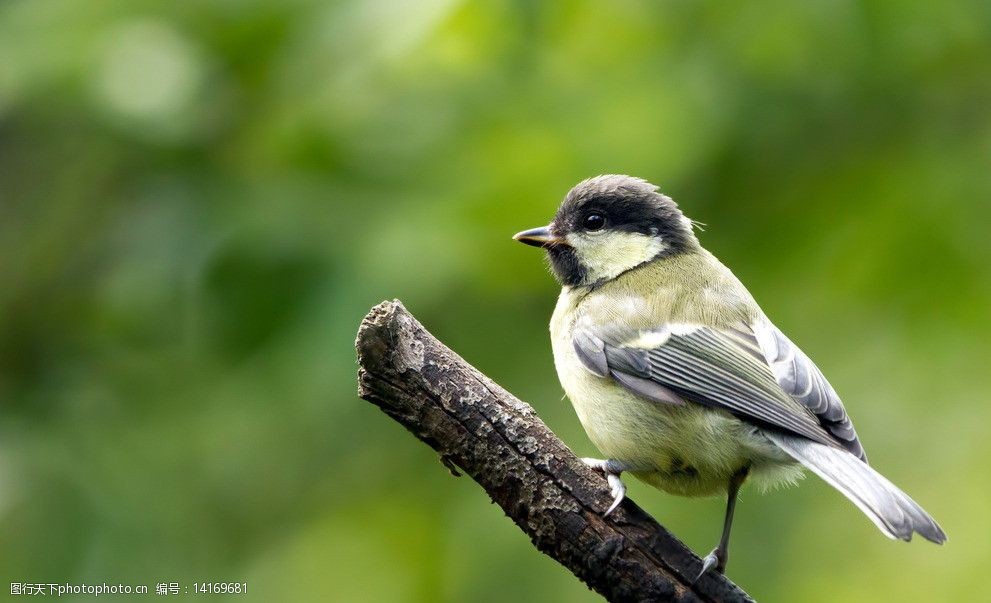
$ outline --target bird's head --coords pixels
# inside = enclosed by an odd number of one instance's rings
[[[547,226],[520,232],[513,237],[517,241],[546,249],[556,278],[565,286],[589,286],[608,281],[644,263],[692,250],[699,245],[693,232],[692,221],[685,217],[674,201],[659,192],[655,186],[641,179],[623,175],[602,175],[582,181],[567,194],[552,222]]]

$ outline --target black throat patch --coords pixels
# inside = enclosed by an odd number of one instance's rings
[[[574,248],[567,245],[555,245],[547,249],[551,268],[557,280],[564,286],[574,287],[586,284],[587,270],[580,262]]]

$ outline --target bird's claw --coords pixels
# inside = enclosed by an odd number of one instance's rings
[[[720,551],[716,548],[703,559],[702,567],[700,571],[693,581],[693,584],[699,580],[706,573],[714,569],[719,573],[723,573],[724,564],[720,558]]]
[[[613,502],[604,514],[604,517],[608,516],[618,507],[625,497],[626,489],[625,485],[620,478],[619,474],[611,473],[606,473],[607,482],[610,487],[610,491],[614,498]]]
[[[602,516],[608,517],[621,503],[625,497],[626,492],[626,488],[620,477],[622,470],[616,461],[588,458],[581,458],[582,462],[594,469],[601,471],[605,476],[611,492],[614,498],[612,503]]]

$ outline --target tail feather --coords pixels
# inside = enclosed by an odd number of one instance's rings
[[[933,518],[906,494],[864,462],[845,450],[824,445],[804,438],[772,432],[764,432],[767,437],[790,456],[818,475],[841,492],[863,511],[888,537],[910,541],[914,532],[937,544],[942,544],[946,539],[946,535]]]

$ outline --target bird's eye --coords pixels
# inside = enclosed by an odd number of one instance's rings
[[[605,226],[606,220],[602,215],[596,214],[591,214],[584,219],[584,228],[589,231],[596,231],[601,229]]]

